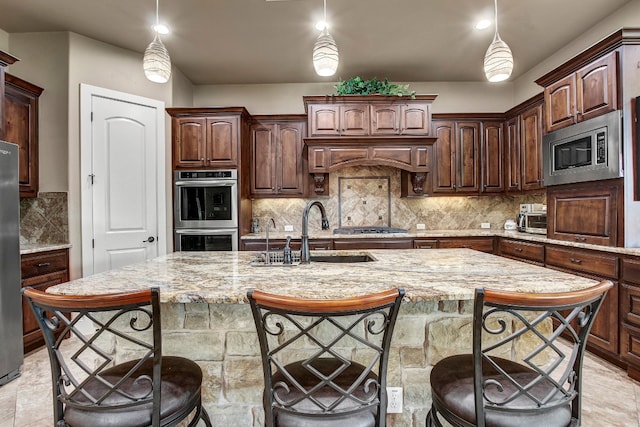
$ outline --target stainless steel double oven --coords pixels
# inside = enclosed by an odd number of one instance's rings
[[[237,170],[207,170],[205,171],[175,171],[174,176],[174,219],[175,227],[174,231],[176,251],[225,251],[238,250],[238,201]]]

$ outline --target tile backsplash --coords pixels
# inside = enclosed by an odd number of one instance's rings
[[[391,167],[378,166],[346,168],[330,174],[330,198],[320,199],[326,208],[331,229],[348,226],[362,226],[383,225],[414,230],[417,223],[425,224],[426,230],[445,230],[478,229],[483,222],[491,223],[491,229],[503,229],[504,222],[508,219],[515,219],[519,209],[519,204],[533,202],[546,203],[546,195],[544,191],[521,195],[461,196],[413,198],[400,198],[400,170]],[[253,216],[259,220],[262,231],[267,217],[274,218],[277,230],[283,230],[284,225],[293,225],[294,229],[293,236],[301,231],[301,219],[304,208],[309,199],[255,199],[253,203]],[[320,211],[314,208],[309,214],[309,230],[320,230]]]
[[[20,244],[56,244],[69,242],[68,211],[67,196],[67,192],[44,192],[38,194],[37,198],[20,199]]]

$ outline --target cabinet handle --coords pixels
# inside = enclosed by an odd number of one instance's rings
[[[518,252],[522,252],[524,250],[521,248],[517,247],[513,249]]]
[[[205,161],[205,158],[201,158],[201,161]]]
[[[580,237],[576,236],[574,239],[575,241],[584,242],[587,240],[585,237]]]
[[[50,266],[50,262],[43,262],[45,263],[41,263],[37,264],[37,267],[46,267]]]
[[[570,262],[574,263],[575,264],[581,264],[582,262],[582,260],[574,258],[569,258]]]

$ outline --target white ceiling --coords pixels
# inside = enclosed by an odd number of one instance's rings
[[[170,26],[172,33],[162,37],[174,64],[195,84],[269,83],[334,81],[355,76],[388,78],[392,81],[483,81],[482,63],[485,52],[493,37],[493,27],[483,31],[473,30],[473,23],[481,17],[493,15],[493,0],[327,0],[328,19],[341,56],[337,75],[327,78],[316,77],[311,61],[311,52],[318,32],[313,25],[322,15],[322,0],[160,0],[160,20]],[[0,0],[0,28],[10,33],[51,31],[70,31],[117,46],[142,53],[152,38],[151,26],[155,19],[155,0]],[[527,71],[630,0],[500,0],[498,20],[500,36],[511,48],[515,59],[514,78]]]

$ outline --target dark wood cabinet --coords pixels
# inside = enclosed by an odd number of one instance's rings
[[[482,148],[481,152],[482,166],[482,182],[481,193],[499,193],[505,191],[504,180],[505,174],[503,169],[504,157],[505,156],[503,130],[503,122],[493,121],[484,121],[482,124]]]
[[[545,248],[544,244],[510,239],[500,239],[499,245],[498,254],[502,256],[542,266],[544,265],[545,257]]]
[[[308,136],[335,136],[339,135],[348,136],[360,136],[369,134],[370,129],[369,108],[368,104],[341,104],[337,105],[327,104],[310,104],[308,108],[310,131]]]
[[[246,239],[242,241],[241,249],[244,251],[251,251],[262,252],[266,250],[266,239],[252,239],[248,240]],[[333,240],[327,239],[309,239],[309,246],[310,250],[333,250]],[[286,239],[270,239],[269,244],[269,251],[282,251],[286,245]],[[290,248],[293,250],[300,250],[301,246],[301,239],[292,239],[290,242]]]
[[[617,68],[617,52],[615,51],[593,61],[574,72],[559,79],[545,87],[545,103],[546,107],[545,132],[551,132],[581,121],[589,119],[617,109],[618,105]]]
[[[205,169],[228,168],[237,168],[240,163],[240,154],[244,123],[249,117],[248,112],[243,108],[214,108],[206,109],[168,108],[167,112],[172,116],[172,153],[174,169],[191,169],[198,168]]]
[[[640,258],[626,258],[621,261],[621,266],[622,274],[620,282],[620,352],[621,358],[628,364],[627,373],[633,378],[640,381]]]
[[[495,241],[494,237],[471,237],[469,238],[444,238],[438,239],[438,248],[442,249],[449,248],[466,248],[488,253],[494,253]]]
[[[43,291],[52,286],[69,281],[68,268],[68,249],[49,251],[22,255],[21,260],[22,287],[31,287]],[[23,300],[22,304],[23,318],[23,344],[25,353],[40,347],[44,344],[44,339],[40,330],[37,322],[26,302]]]
[[[521,167],[520,163],[521,153],[519,129],[520,118],[517,116],[506,120],[505,125],[505,136],[506,140],[504,145],[505,147],[504,164],[505,178],[505,192],[516,192],[521,191]]]
[[[413,249],[413,239],[409,238],[351,238],[349,239],[334,239],[333,246],[335,250],[347,250],[370,249]]]
[[[619,336],[618,299],[619,288],[617,281],[619,274],[619,258],[614,254],[579,249],[575,248],[561,247],[550,245],[546,247],[545,262],[549,267],[598,280],[607,279],[614,281],[614,286],[608,293],[593,324],[589,337],[588,346],[596,352],[602,351],[615,360],[619,357]]]
[[[6,73],[5,78],[4,105],[4,140],[17,144],[19,148],[19,186],[21,198],[37,196],[39,180],[38,137],[38,101],[43,89],[24,80]]]
[[[0,50],[0,140],[4,140],[4,128],[5,124],[4,119],[4,107],[5,85],[5,67],[14,63],[18,61],[18,58],[15,57],[6,52]]]
[[[623,246],[622,216],[623,212],[623,179],[612,180],[548,187],[547,192],[548,220],[547,237],[556,239],[610,246]]]
[[[306,116],[288,119],[283,118],[276,120],[271,120],[264,118],[257,118],[254,122],[251,129],[251,196],[258,197],[278,196],[283,197],[301,197],[305,194],[307,173],[304,163],[305,158],[303,154],[306,123]]]
[[[543,189],[542,160],[542,105],[538,104],[523,112],[520,116],[520,142],[521,164],[520,168],[521,172],[521,191]]]
[[[399,135],[406,136],[428,136],[431,129],[431,103],[435,99],[435,95],[417,95],[413,98],[375,95],[363,96],[351,95],[353,96],[307,96],[303,98],[308,117],[308,137],[315,137],[356,136],[354,137],[371,136]]]
[[[480,188],[479,182],[480,174],[480,122],[470,121],[432,120],[433,134],[438,138],[434,146],[434,160],[433,193],[478,193]]]

